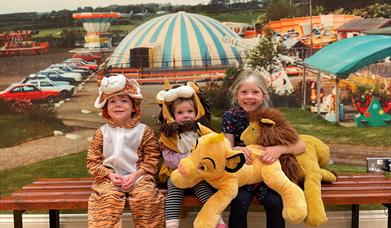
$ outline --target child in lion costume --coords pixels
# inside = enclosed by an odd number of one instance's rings
[[[290,125],[281,112],[276,109],[266,108],[261,111],[257,122],[250,122],[248,128],[241,134],[241,140],[247,145],[257,144],[263,146],[286,145],[295,143],[299,138],[306,143],[306,148],[305,152],[297,155],[281,155],[280,160],[281,164],[284,168],[288,156],[295,156],[301,166],[302,166],[304,174],[304,192],[308,209],[305,223],[312,226],[318,226],[327,222],[327,219],[321,195],[321,181],[334,182],[336,179],[335,175],[323,168],[327,166],[330,158],[329,147],[317,138],[309,135],[301,135],[299,136],[295,129]]]

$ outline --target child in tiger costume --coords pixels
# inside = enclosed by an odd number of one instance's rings
[[[90,228],[99,227],[122,227],[122,216],[126,201],[128,199],[135,227],[140,228],[150,227],[161,228],[165,227],[164,204],[164,196],[159,192],[153,175],[157,172],[157,166],[160,155],[159,145],[152,129],[140,122],[141,115],[140,106],[142,95],[138,83],[134,80],[129,80],[123,74],[102,79],[99,91],[99,96],[95,102],[95,107],[101,109],[103,116],[108,122],[98,129],[88,148],[87,163],[88,172],[95,178],[92,187],[93,191],[88,201],[88,224]]]

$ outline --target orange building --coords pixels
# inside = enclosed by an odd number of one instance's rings
[[[337,36],[336,29],[349,20],[361,18],[362,17],[351,15],[335,15],[331,14],[329,15],[312,16],[312,29],[317,31],[312,37],[313,48],[317,49],[337,40]],[[310,42],[311,26],[311,17],[298,17],[296,18],[290,18],[282,19],[278,21],[273,21],[268,23],[268,26],[273,30],[281,34],[289,34],[301,38],[301,40],[304,44],[309,45],[311,41]]]

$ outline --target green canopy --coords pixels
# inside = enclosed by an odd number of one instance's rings
[[[362,68],[385,58],[391,56],[391,36],[381,35],[368,35],[364,36],[357,36],[335,42],[323,48],[309,58],[304,61],[304,63],[312,68],[320,70],[337,76],[338,77],[345,78],[350,74]]]

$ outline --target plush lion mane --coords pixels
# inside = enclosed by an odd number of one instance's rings
[[[263,108],[259,115],[259,123],[261,130],[261,135],[259,139],[259,144],[263,146],[287,145],[294,144],[299,140],[299,136],[297,132],[289,123],[286,119],[282,112],[276,109],[272,108]],[[279,159],[284,172],[292,182],[297,183],[301,182],[304,177],[304,172],[297,160],[293,154],[282,154]],[[275,122],[273,124],[267,121],[262,121],[262,119],[269,119]]]

